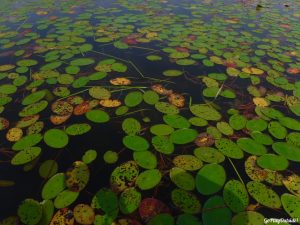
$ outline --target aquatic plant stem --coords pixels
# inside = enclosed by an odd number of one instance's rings
[[[245,184],[239,173],[231,159],[228,157],[227,158],[232,166],[237,175],[244,186],[245,186]]]

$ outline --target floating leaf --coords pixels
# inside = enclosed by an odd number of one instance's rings
[[[110,178],[110,182],[111,186],[114,191],[121,192],[127,188],[133,186],[135,182],[137,177],[138,177],[139,171],[137,163],[133,161],[127,161],[127,162],[115,168],[111,174]]]
[[[55,197],[54,204],[55,208],[60,209],[67,207],[73,203],[74,202],[75,202],[79,195],[79,193],[78,192],[74,192],[69,190],[65,190],[61,192]]]
[[[74,207],[73,212],[74,218],[77,223],[82,224],[88,225],[93,224],[93,223],[95,219],[95,214],[93,208],[92,209],[89,205],[83,204],[79,204]]]
[[[42,192],[42,198],[45,200],[51,199],[55,198],[58,194],[64,190],[66,186],[65,183],[65,175],[62,173],[57,173],[48,180],[43,187]]]
[[[223,191],[223,197],[226,204],[232,211],[236,213],[241,212],[245,210],[249,203],[249,197],[246,189],[244,185],[240,181],[236,180],[229,180],[225,185]]]
[[[134,160],[135,160],[140,167],[147,169],[152,169],[156,168],[157,164],[157,159],[155,155],[151,152],[149,151],[143,151],[139,152],[134,152],[133,155]]]
[[[211,120],[215,121],[220,120],[222,116],[221,115],[219,112],[212,108],[206,105],[197,104],[195,105],[190,106],[190,110],[194,115],[204,119],[207,120]]]
[[[203,164],[199,159],[192,155],[177,155],[173,160],[174,165],[185,170],[192,171],[199,170],[202,166]]]
[[[239,159],[243,158],[244,155],[242,150],[240,149],[238,145],[229,139],[224,138],[220,138],[222,139],[216,140],[215,144],[219,151],[223,153],[226,156],[231,157],[229,158]]]
[[[169,138],[170,137],[164,136],[154,136],[152,139],[152,143],[154,147],[157,151],[168,155],[173,153],[174,151],[174,145]]]
[[[246,212],[241,212],[235,215],[232,219],[232,225],[248,225],[253,224],[262,225],[265,223],[264,220],[264,216],[261,214],[257,212],[253,211],[244,211]]]
[[[201,160],[208,163],[220,163],[224,161],[225,159],[224,155],[219,151],[216,149],[209,147],[199,147],[194,150],[194,155]]]
[[[300,162],[300,148],[296,146],[289,144],[285,142],[277,142],[273,144],[272,147],[275,152],[289,160],[297,162]]]
[[[130,93],[126,95],[124,101],[126,106],[130,107],[134,107],[140,104],[143,100],[143,94],[139,91],[133,91],[135,92],[130,92]]]
[[[159,170],[157,169],[149,169],[151,170],[147,170],[139,174],[136,181],[137,186],[142,190],[148,190],[154,188],[160,181],[162,176]]]
[[[204,225],[217,225],[215,224],[222,225],[229,225],[231,224],[231,220],[232,214],[230,210],[225,205],[223,198],[217,195],[211,197],[207,200],[203,206],[202,220]],[[222,206],[224,207],[219,207]]]
[[[182,128],[184,129],[179,129],[173,132],[170,136],[170,140],[175,144],[186,144],[191,142],[194,141],[198,134],[198,132],[196,130],[188,128]]]
[[[289,167],[289,163],[288,161],[285,157],[276,155],[274,154],[264,154],[257,159],[257,164],[262,168],[271,170],[276,171],[281,171],[287,169],[288,165]]]
[[[129,135],[134,135],[139,133],[141,129],[141,125],[138,120],[137,120],[133,118],[126,118],[122,123],[122,128],[125,133]]]
[[[300,216],[300,198],[296,196],[286,193],[284,193],[281,197],[281,201],[284,209],[291,217],[292,218],[298,219]]]
[[[40,220],[42,216],[42,206],[36,201],[32,199],[26,199],[19,205],[18,210],[18,215],[22,223],[23,223],[26,225],[36,225]]]
[[[279,197],[276,193],[276,192],[269,188],[265,185],[259,182],[255,181],[251,181],[247,183],[247,188],[250,195],[259,203],[267,207],[272,208],[280,208],[281,206],[280,198]]]
[[[226,180],[226,173],[223,167],[218,164],[207,164],[200,169],[196,176],[196,187],[199,193],[200,193],[204,195],[210,195],[215,193],[222,189],[223,186]]]
[[[262,155],[266,153],[267,151],[267,149],[263,145],[256,142],[253,139],[249,138],[241,138],[237,140],[237,145],[243,150],[248,153],[255,155]]]
[[[91,121],[95,123],[104,123],[109,121],[110,120],[110,116],[105,112],[99,109],[94,109],[96,110],[91,110],[86,113],[86,118]]]
[[[128,148],[134,151],[144,151],[148,149],[149,148],[149,144],[147,140],[142,137],[134,135],[132,136],[125,136],[123,139],[123,144]]]
[[[193,194],[187,191],[180,189],[174,189],[171,194],[172,202],[182,211],[186,213],[192,214],[196,214],[199,213],[201,209],[201,205],[197,197]]]
[[[88,183],[90,176],[90,172],[88,166],[84,163],[80,161],[75,161],[72,166],[66,173],[66,185],[70,191],[79,192],[85,188]]]
[[[173,167],[170,171],[169,175],[171,180],[178,188],[188,191],[192,191],[195,187],[195,182],[194,177],[183,169],[178,167]]]
[[[49,146],[57,149],[65,147],[68,143],[69,142],[69,138],[67,134],[63,131],[59,129],[51,129],[47,131],[46,132],[44,135],[44,142]]]
[[[67,134],[72,136],[81,135],[86,133],[91,130],[91,126],[89,124],[83,123],[79,123],[77,124],[73,124],[67,127],[65,131]]]

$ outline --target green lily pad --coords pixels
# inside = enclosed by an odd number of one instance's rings
[[[158,111],[163,113],[166,114],[172,115],[177,114],[179,113],[179,109],[175,106],[169,103],[165,102],[157,102],[155,105],[155,107]]]
[[[60,209],[67,207],[73,203],[74,202],[75,202],[79,195],[79,192],[74,192],[69,190],[65,190],[61,192],[57,195],[57,196],[54,201],[54,204],[55,208]]]
[[[286,193],[284,193],[281,197],[281,201],[284,209],[291,217],[296,219],[300,218],[300,198],[296,196]]]
[[[178,70],[167,70],[163,72],[163,74],[164,76],[173,77],[181,76],[183,73],[182,71]]]
[[[152,139],[152,144],[157,151],[167,155],[172,154],[174,151],[174,145],[169,138],[170,137],[164,136],[154,136]]]
[[[190,214],[185,213],[180,215],[179,215],[176,222],[177,225],[202,225],[202,224],[199,219],[195,216]]]
[[[231,225],[231,220],[232,214],[229,208],[226,207],[223,198],[217,195],[211,197],[207,200],[203,206],[202,220],[204,225],[217,225],[215,224],[222,225]],[[224,207],[218,207],[222,205]]]
[[[226,156],[236,159],[240,159],[244,157],[243,151],[240,149],[238,145],[229,139],[224,138],[220,138],[222,139],[216,140],[215,145],[221,153],[222,153]]]
[[[273,144],[272,147],[275,152],[280,155],[291,161],[300,162],[300,148],[296,146],[289,144],[285,142],[277,142]]]
[[[75,59],[70,62],[71,65],[74,66],[80,66],[78,67],[82,66],[85,66],[93,64],[95,62],[94,59],[90,58],[77,58],[79,59]]]
[[[195,140],[198,134],[198,132],[196,130],[188,128],[182,128],[184,129],[179,129],[173,132],[170,136],[170,140],[175,144],[186,144],[191,142]]]
[[[200,193],[204,195],[210,195],[215,193],[221,190],[226,180],[226,173],[223,167],[218,164],[207,164],[200,169],[196,176],[196,187],[199,193]]]
[[[279,122],[275,121],[271,121],[268,126],[268,130],[270,134],[274,137],[278,139],[284,139],[286,137],[287,133],[287,132],[286,128],[282,126]]]
[[[161,213],[163,214],[159,214],[150,219],[148,223],[146,224],[149,225],[175,225],[175,221],[173,217],[173,216],[169,215],[171,214]]]
[[[248,121],[246,125],[246,128],[251,131],[262,131],[266,129],[268,125],[266,121],[262,119],[258,118],[257,119],[253,119]]]
[[[277,110],[273,108],[267,107],[263,107],[261,110],[262,113],[266,116],[272,119],[278,119],[285,116],[284,115],[284,114],[278,110]]]
[[[38,224],[39,225],[49,224],[52,218],[54,211],[54,205],[52,201],[50,200],[45,200],[40,203],[42,207],[42,217]]]
[[[222,116],[221,115],[218,111],[213,108],[206,105],[196,104],[190,106],[190,111],[196,116],[202,118],[206,120],[210,120],[215,121],[220,120]]]
[[[209,147],[201,147],[194,149],[194,155],[201,160],[208,163],[220,163],[224,161],[225,160],[225,156],[219,151],[216,149]]]
[[[296,132],[291,132],[287,135],[286,139],[287,143],[294,145],[298,147],[300,147],[300,133]]]
[[[125,133],[129,135],[135,135],[139,133],[141,129],[141,125],[139,121],[133,118],[126,118],[122,123],[122,128]]]
[[[13,165],[22,165],[30,162],[37,158],[40,154],[41,152],[41,148],[39,147],[29,147],[24,150],[19,152],[12,158],[11,163]]]
[[[237,140],[237,144],[241,149],[250,154],[257,155],[262,155],[268,152],[265,146],[254,141],[253,139],[249,138],[241,138]]]
[[[41,100],[45,97],[46,93],[46,91],[44,90],[39,90],[41,91],[34,92],[29,95],[28,95],[23,99],[22,104],[23,105],[29,105],[37,102]]]
[[[98,109],[94,109],[89,111],[85,114],[87,119],[95,123],[105,123],[109,121],[110,119],[109,113],[108,115],[105,111]]]
[[[96,150],[90,149],[91,150],[87,150],[84,154],[81,159],[82,159],[82,160],[85,164],[89,164],[93,162],[97,157],[98,154]]]
[[[128,188],[122,192],[120,196],[119,203],[120,209],[123,214],[130,214],[132,213],[138,208],[141,201],[141,193],[139,192],[134,188]]]
[[[133,154],[133,158],[137,163],[140,167],[147,169],[152,169],[156,168],[157,164],[157,159],[155,155],[152,152],[148,151],[143,151],[139,152],[134,152]]]
[[[18,151],[31,147],[39,143],[43,138],[44,137],[40,134],[32,134],[23,137],[15,143],[12,147],[13,150]]]
[[[271,170],[276,171],[282,171],[288,168],[289,164],[288,160],[285,157],[273,154],[264,154],[257,159],[257,164],[262,168]]]
[[[65,131],[68,135],[75,136],[84,134],[90,131],[91,130],[91,126],[89,124],[83,123],[79,123],[77,124],[73,124],[67,127]]]
[[[48,106],[48,102],[44,100],[37,102],[29,105],[25,107],[19,112],[19,116],[21,117],[25,117],[30,116],[37,114],[42,111]]]
[[[166,114],[168,115],[164,115],[163,118],[164,122],[174,128],[180,129],[181,128],[189,128],[190,126],[190,124],[188,120],[184,117],[180,115],[176,114]]]
[[[43,162],[39,168],[39,174],[41,177],[46,179],[53,176],[53,175],[57,173],[58,167],[58,165],[56,161],[54,160],[47,160]]]
[[[231,127],[227,122],[218,122],[216,126],[219,131],[223,134],[229,136],[233,135],[234,131]]]
[[[42,216],[42,207],[39,202],[36,201],[32,199],[26,199],[19,205],[18,210],[18,215],[22,223],[23,223],[26,225],[35,225],[41,220]]]
[[[128,136],[125,136],[123,139],[123,144],[128,148],[134,151],[145,151],[149,148],[149,144],[147,140],[144,138],[140,136],[132,135]]]
[[[195,181],[193,176],[183,169],[178,167],[173,167],[170,171],[169,175],[171,180],[178,188],[188,191],[192,191],[195,187]]]
[[[250,195],[259,203],[267,207],[272,208],[280,208],[281,206],[280,198],[279,197],[276,192],[269,188],[265,185],[259,182],[255,181],[251,181],[247,183],[247,188]]]
[[[65,183],[65,177],[64,173],[57,173],[48,180],[43,187],[42,192],[42,198],[45,200],[51,199],[55,198],[58,194],[64,190],[66,186]]]
[[[107,188],[101,188],[96,194],[93,198],[92,201],[91,206],[96,209],[100,209],[104,211],[107,214],[111,214],[114,212],[118,212],[119,208],[118,203],[118,198],[116,194],[111,190]]]
[[[297,131],[300,131],[300,122],[298,120],[288,117],[283,117],[279,118],[279,120],[280,124],[289,129]]]
[[[64,147],[68,144],[69,140],[69,138],[67,134],[63,131],[59,129],[51,129],[47,131],[46,132],[44,135],[44,142],[49,146],[53,148],[59,149]]]
[[[245,210],[249,203],[249,197],[246,189],[244,185],[240,181],[236,180],[229,180],[225,185],[223,191],[223,197],[226,204],[232,211],[236,213],[240,212],[245,211]]]
[[[28,67],[33,66],[38,64],[38,61],[30,59],[25,59],[21,60],[17,61],[17,62],[16,64],[21,67]]]
[[[232,225],[248,225],[252,224],[259,225],[263,225],[265,224],[264,220],[264,216],[261,214],[257,212],[253,211],[244,211],[246,212],[241,212],[235,215],[232,219]]]
[[[119,157],[117,152],[109,150],[105,152],[103,156],[103,160],[107,163],[109,164],[113,164],[117,162]]]
[[[0,86],[0,93],[3,94],[7,94],[7,95],[15,93],[17,91],[17,87],[15,85],[9,84],[4,84]]]
[[[258,143],[265,145],[271,145],[273,144],[273,140],[270,136],[259,131],[254,131],[250,133],[250,135],[254,140],[255,141]]]
[[[124,101],[126,106],[130,107],[134,107],[140,104],[143,100],[143,94],[139,91],[133,91],[126,95]]]
[[[200,212],[201,208],[201,205],[197,197],[193,194],[187,191],[180,189],[177,188],[172,191],[171,196],[172,201],[176,207],[177,207],[182,211],[186,213],[192,214],[196,214]]]
[[[173,134],[174,128],[168,125],[164,124],[155,124],[157,125],[153,125],[150,129],[150,132],[155,135],[160,136],[170,135],[172,132]]]
[[[151,90],[146,91],[143,95],[143,99],[147,104],[152,105],[156,104],[159,100],[159,95],[155,92]]]
[[[235,114],[230,117],[229,122],[230,126],[235,130],[239,130],[243,129],[246,126],[247,120],[243,115]]]
[[[158,185],[162,177],[162,176],[159,170],[157,169],[149,169],[151,170],[147,170],[139,174],[136,181],[137,186],[142,190],[148,190],[153,188]]]

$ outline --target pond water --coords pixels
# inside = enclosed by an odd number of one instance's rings
[[[117,0],[111,1],[79,0],[28,0],[24,1],[2,0],[0,14],[0,225],[94,224],[99,225],[124,224],[175,225],[259,225],[269,218],[290,218],[285,224],[292,224],[300,218],[300,81],[300,1],[236,0],[180,0]]]

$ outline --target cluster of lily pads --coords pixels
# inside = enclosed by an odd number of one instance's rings
[[[267,217],[283,217],[300,218],[300,175],[298,171],[300,159],[300,56],[300,4],[296,2],[266,1],[238,1],[227,2],[219,0],[191,1],[157,1],[125,0],[111,1],[101,4],[90,0],[57,2],[50,0],[16,4],[5,0],[1,9],[0,30],[0,165],[9,170],[16,167],[23,168],[22,173],[33,172],[32,179],[42,179],[42,184],[30,193],[24,193],[24,200],[15,206],[16,211],[0,215],[0,225],[94,224],[99,225],[138,224],[159,225],[262,225]],[[60,156],[77,136],[96,135],[92,131],[105,125],[119,128],[113,131],[122,135],[121,141],[123,148],[111,150],[89,149],[71,149],[83,154],[68,166]],[[20,185],[15,177],[5,178],[0,177],[0,188],[13,190]],[[109,173],[109,181],[101,181],[101,175],[96,181],[93,172],[104,164],[106,168],[101,173]],[[89,185],[98,185],[97,193],[90,193]],[[104,143],[101,132],[95,138]],[[158,67],[160,72],[154,76]]]

